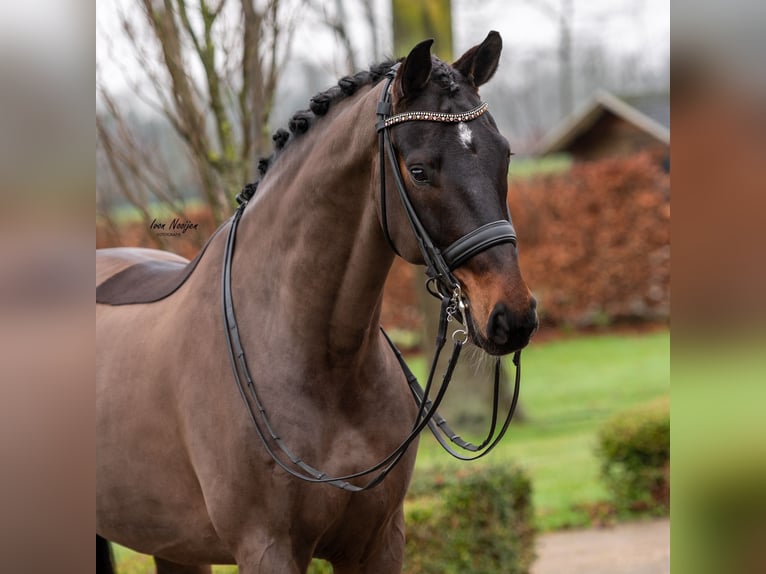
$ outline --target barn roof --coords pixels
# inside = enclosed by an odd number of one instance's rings
[[[607,112],[618,116],[666,144],[670,144],[670,106],[667,94],[656,94],[619,98],[606,90],[598,90],[586,103],[571,114],[545,136],[539,145],[539,153],[546,154],[564,151],[580,136],[591,128]]]

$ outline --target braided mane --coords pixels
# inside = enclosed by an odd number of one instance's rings
[[[371,66],[369,70],[361,71],[351,76],[346,76],[338,80],[337,84],[324,91],[317,94],[310,99],[309,109],[297,111],[288,122],[288,130],[280,127],[272,136],[274,150],[270,156],[260,158],[258,162],[258,170],[259,178],[254,182],[247,184],[239,196],[248,201],[255,192],[259,183],[266,174],[269,168],[289,143],[309,130],[317,118],[325,115],[332,105],[354,94],[363,86],[378,84],[396,61],[388,60]]]
[[[338,80],[337,84],[311,98],[309,104],[309,109],[297,111],[288,122],[288,130],[280,127],[272,136],[274,150],[271,155],[258,159],[258,179],[246,185],[238,197],[247,200],[251,198],[270,167],[289,143],[309,130],[318,117],[324,116],[333,105],[353,95],[363,86],[377,84],[397,61],[387,60],[370,66],[369,70],[361,71],[351,76],[346,76]],[[431,79],[444,90],[453,96],[459,89],[459,72],[446,63],[434,58]]]

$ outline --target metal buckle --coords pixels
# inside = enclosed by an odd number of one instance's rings
[[[447,322],[449,323],[453,318],[466,328],[457,328],[452,334],[452,339],[455,344],[463,344],[468,341],[467,322],[465,314],[466,304],[459,284],[454,288],[450,303],[447,309]]]
[[[459,323],[463,324],[465,320],[466,303],[459,284],[454,287],[454,289],[450,299],[450,303],[447,308],[447,321],[450,322],[454,317]]]

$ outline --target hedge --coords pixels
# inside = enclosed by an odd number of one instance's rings
[[[603,326],[616,323],[665,320],[670,316],[670,189],[669,177],[648,153],[576,164],[568,172],[511,182],[509,189],[509,204],[518,233],[520,266],[525,279],[538,300],[538,311],[544,325],[579,328]]]
[[[419,490],[415,495],[411,493],[405,506],[406,538],[406,554],[403,574],[527,574],[534,560],[534,536],[531,483],[526,473],[514,466],[484,465],[480,468],[460,472],[446,479],[441,475],[431,486],[431,491]],[[329,563],[315,559],[308,570],[308,574],[330,574],[334,571]]]
[[[518,234],[520,266],[525,279],[538,300],[538,311],[544,325],[581,328],[630,321],[654,321],[668,319],[670,304],[670,179],[648,152],[636,156],[576,164],[566,172],[510,181],[508,200]],[[397,259],[387,282],[382,309],[382,323],[394,333],[398,330],[417,331],[421,319],[414,282],[423,272]],[[102,221],[96,221],[97,248],[122,245],[157,247],[159,239],[141,222],[125,224],[115,231]],[[191,259],[204,240],[215,228],[209,212],[199,209],[185,214],[201,227],[196,233],[166,241],[164,247]]]
[[[669,399],[665,398],[616,414],[600,430],[598,438],[598,454],[601,459],[601,474],[613,497],[613,501],[618,511],[633,512],[666,513],[669,508],[670,423],[670,412]]]
[[[525,472],[513,466],[489,466],[469,471],[434,485],[432,495],[411,500],[405,507],[407,533],[405,574],[472,574],[502,572],[506,574],[523,574],[528,572],[534,559],[534,529],[532,525],[531,482]]]

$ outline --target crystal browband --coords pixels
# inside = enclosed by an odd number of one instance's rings
[[[383,127],[387,128],[397,124],[409,121],[428,121],[452,123],[466,122],[474,119],[480,116],[486,112],[489,105],[485,102],[475,108],[465,112],[459,113],[424,112],[418,111],[406,112],[398,114],[386,119],[383,123]]]

